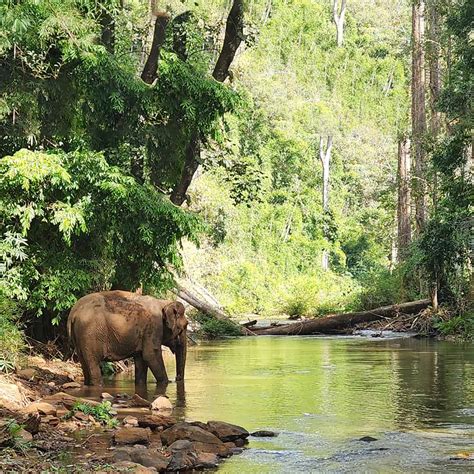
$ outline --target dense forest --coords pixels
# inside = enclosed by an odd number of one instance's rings
[[[431,297],[433,323],[445,331],[472,332],[472,235],[473,219],[472,142],[474,77],[473,4],[467,0],[256,0],[158,1],[130,0],[1,0],[0,5],[0,296],[2,335],[9,334],[8,355],[18,340],[9,332],[19,316],[25,326],[59,324],[80,295],[115,287],[159,296],[174,288],[177,276],[207,290],[228,315],[315,315],[361,309]]]

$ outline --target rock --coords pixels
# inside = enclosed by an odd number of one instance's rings
[[[60,421],[58,417],[50,415],[48,415],[41,418],[41,423],[47,424],[51,426],[56,426],[58,425]]]
[[[100,403],[95,401],[89,400],[84,400],[80,398],[75,397],[64,392],[59,392],[57,393],[46,397],[41,401],[56,405],[61,404],[65,406],[66,408],[71,409],[77,402],[86,403],[92,406],[96,406]]]
[[[123,448],[119,448],[113,452],[112,458],[114,462],[127,461],[131,461],[131,457],[130,452],[128,449]]]
[[[153,430],[157,430],[159,428],[165,429],[170,427],[176,424],[176,419],[169,417],[156,414],[151,415],[141,415],[137,416],[138,421],[138,425],[145,428],[147,427]]]
[[[256,437],[277,437],[279,433],[267,430],[260,430],[252,433],[251,432],[251,436]]]
[[[377,441],[377,439],[373,437],[369,436],[364,436],[359,439],[359,441],[368,442],[372,442]]]
[[[112,465],[113,470],[110,472],[125,472],[129,473],[132,472],[135,474],[144,474],[157,473],[156,469],[152,468],[148,468],[136,463],[128,461],[122,461]]]
[[[197,458],[196,461],[195,467],[201,469],[214,469],[214,468],[218,467],[219,461],[217,455],[210,453],[206,453],[202,452],[204,453],[199,453]]]
[[[170,459],[160,453],[156,452],[152,453],[148,450],[142,450],[136,449],[131,452],[131,460],[146,467],[154,468],[158,471],[162,471],[166,469],[170,461]]]
[[[161,433],[161,438],[164,444],[169,446],[178,440],[188,440],[192,442],[195,450],[199,452],[204,452],[217,454],[224,457],[229,455],[229,450],[220,439],[213,434],[197,426],[185,422],[181,422],[167,429]]]
[[[56,416],[57,410],[54,406],[48,403],[44,402],[33,402],[22,410],[24,414],[25,413],[28,414],[38,413],[42,415],[51,415]]]
[[[124,425],[127,425],[137,427],[139,426],[137,418],[132,416],[127,416],[122,420]]]
[[[56,385],[57,384],[53,381],[51,381],[46,384],[51,387],[55,387]]]
[[[0,385],[0,406],[11,409],[18,409],[26,404],[26,398],[22,394],[19,389],[17,385],[13,383],[5,383],[1,382]]]
[[[208,430],[224,442],[233,441],[240,438],[243,439],[249,437],[249,432],[243,428],[239,426],[224,422],[218,421],[209,421],[207,424]]]
[[[188,470],[196,466],[198,455],[195,450],[192,442],[188,440],[178,440],[173,443],[168,448],[171,453],[171,458],[168,465],[167,470],[170,471],[177,471]]]
[[[32,380],[37,375],[37,371],[35,369],[31,368],[24,368],[26,369],[22,369],[16,372],[17,376],[25,380]]]
[[[27,418],[24,424],[24,429],[32,434],[34,434],[38,433],[41,420],[41,416],[37,413],[33,413]]]
[[[153,401],[151,405],[151,409],[155,411],[167,412],[171,412],[173,409],[173,407],[170,401],[167,397],[163,396],[159,396]]]
[[[230,450],[232,455],[242,454],[241,453],[243,452],[243,448],[239,447],[235,447]]]
[[[248,439],[241,439],[241,438],[234,441],[234,444],[239,448],[243,447],[247,442],[248,444]]]
[[[151,404],[150,403],[149,401],[143,398],[137,394],[134,394],[132,398],[129,400],[128,405],[130,407],[145,407],[149,408]]]
[[[74,414],[74,418],[81,421],[85,422],[89,422],[90,420],[89,415],[86,414],[81,411],[76,411]]]
[[[21,438],[23,442],[32,442],[33,440],[33,435],[29,432],[24,429],[22,429],[17,433],[16,437],[19,438]]]
[[[101,394],[101,398],[105,400],[113,400],[114,398],[115,397],[110,394],[111,393],[106,392],[102,392]]]
[[[148,444],[150,440],[151,430],[148,428],[135,428],[137,427],[130,428],[126,427],[119,430],[114,434],[114,439],[116,444]]]
[[[61,387],[64,389],[74,389],[82,387],[80,386],[82,385],[77,382],[71,381],[73,382],[68,382],[63,384]]]

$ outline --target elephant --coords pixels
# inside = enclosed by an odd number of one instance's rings
[[[85,385],[101,385],[102,381],[100,366],[100,361],[116,361],[133,357],[135,364],[135,384],[142,385],[146,383],[148,368],[152,371],[157,383],[169,382],[162,356],[162,345],[169,347],[176,357],[176,381],[183,380],[187,353],[187,321],[183,304],[179,302],[158,299],[124,291],[116,290],[89,294],[79,299],[70,311],[67,324],[68,335],[76,350],[83,372]]]

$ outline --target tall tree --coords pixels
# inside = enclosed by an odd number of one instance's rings
[[[426,133],[425,88],[425,55],[424,51],[425,29],[425,4],[424,0],[414,0],[412,7],[412,81],[411,85],[412,99],[411,117],[412,119],[412,156],[414,163],[413,182],[412,180],[415,202],[415,215],[417,232],[421,233],[425,225],[427,212],[426,201],[426,154],[424,144]]]
[[[322,195],[323,211],[326,218],[329,211],[329,190],[330,168],[330,163],[333,139],[332,135],[328,135],[327,139],[326,148],[324,148],[324,140],[322,136],[320,137],[319,154],[320,160],[322,164],[323,176],[323,184]],[[329,252],[325,249],[322,256],[322,266],[324,270],[329,270]],[[325,223],[324,230],[325,238],[328,239],[328,234],[327,223]]]
[[[398,203],[397,210],[398,232],[398,260],[403,261],[407,253],[408,248],[411,242],[411,206],[410,183],[410,140],[406,137],[399,138],[398,149]]]
[[[244,19],[244,4],[243,0],[234,0],[227,19],[225,35],[223,45],[212,75],[217,81],[222,82],[229,76],[229,69],[237,51],[244,37],[243,33]],[[185,152],[185,161],[179,181],[174,188],[170,197],[171,201],[178,206],[182,205],[185,200],[187,190],[200,163],[201,138],[199,130],[195,129],[192,133]]]
[[[341,47],[343,43],[344,29],[345,16],[346,10],[346,0],[341,0],[341,4],[339,8],[339,0],[333,0],[333,20],[336,26],[336,35],[337,47]]]

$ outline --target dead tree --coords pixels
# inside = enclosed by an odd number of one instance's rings
[[[319,154],[320,160],[322,164],[323,187],[322,194],[323,212],[326,219],[329,209],[329,189],[330,167],[330,163],[332,147],[333,138],[330,134],[327,138],[326,149],[324,149],[324,140],[322,136],[320,137]],[[329,267],[329,252],[325,249],[322,256],[322,268],[326,271]],[[327,241],[329,237],[328,232],[328,226],[326,222],[324,224],[324,236]]]
[[[410,140],[406,137],[399,138],[398,149],[398,174],[397,179],[398,183],[398,203],[397,210],[398,232],[398,257],[400,261],[403,261],[411,241],[411,201],[410,178]]]
[[[344,27],[345,16],[346,10],[346,0],[341,0],[341,4],[339,9],[339,0],[333,0],[333,20],[336,26],[336,33],[337,47],[341,47],[343,43]]]
[[[244,8],[244,4],[243,0],[234,0],[227,19],[225,35],[223,45],[212,75],[217,81],[222,82],[229,76],[229,69],[237,51],[244,37],[243,32]],[[187,190],[200,163],[201,138],[198,130],[196,129],[192,132],[185,154],[185,160],[179,181],[175,186],[170,197],[171,201],[176,205],[181,206],[185,200]]]

